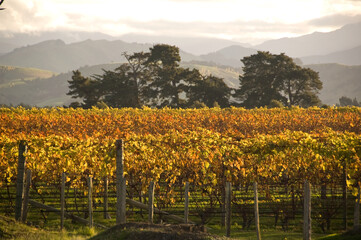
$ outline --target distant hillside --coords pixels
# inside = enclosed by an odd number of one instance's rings
[[[233,88],[238,88],[239,84],[239,76],[242,72],[242,68],[234,68],[230,66],[225,66],[217,65],[205,62],[201,62],[193,61],[191,62],[185,62],[181,64],[182,67],[187,68],[193,69],[193,68],[197,69],[204,75],[212,75],[223,78],[225,83],[230,87]]]
[[[361,66],[349,66],[338,64],[316,64],[304,66],[310,68],[315,71],[319,72],[320,78],[323,83],[323,88],[320,93],[320,98],[322,102],[331,105],[339,103],[339,97],[346,96],[352,98],[352,99],[356,97],[359,100],[361,100]]]
[[[32,45],[45,41],[51,40],[60,39],[66,43],[71,43],[75,42],[84,41],[88,39],[97,40],[115,40],[115,38],[109,35],[97,32],[70,31],[54,31],[40,32],[20,33],[16,33],[8,31],[0,31],[0,53],[8,53],[12,51],[16,48]]]
[[[224,39],[201,37],[176,37],[162,36],[146,35],[132,34],[128,34],[120,37],[120,39],[129,42],[146,43],[153,44],[160,43],[164,43],[178,46],[181,49],[188,52],[196,55],[207,54],[211,52],[217,51],[223,48],[234,45],[249,46],[249,44],[244,44],[234,41]]]
[[[44,79],[37,79],[30,81],[21,81],[21,84],[6,84],[0,85],[0,104],[11,104],[16,105],[23,103],[30,105],[45,106],[57,106],[68,105],[73,100],[65,94],[68,92],[68,82],[71,78],[73,72],[68,72]],[[338,103],[340,97],[345,96],[361,100],[361,66],[348,66],[337,64],[316,64],[314,65],[307,65],[304,67],[309,67],[319,73],[324,86],[320,93],[320,97],[323,103],[331,105]],[[186,68],[198,68],[202,74],[211,74],[223,78],[229,87],[237,88],[239,83],[238,78],[242,71],[241,68],[233,68],[229,66],[221,66],[205,62],[185,62],[180,65]],[[109,70],[114,70],[120,63],[114,63],[112,64],[106,64],[83,67],[79,69],[84,76],[90,76],[94,74],[102,74],[102,69]]]
[[[318,56],[312,56],[301,58],[301,59],[304,64],[308,64],[329,63],[336,63],[348,65],[361,65],[361,46],[358,46],[358,47],[343,51],[336,52],[331,54]]]
[[[39,79],[28,82],[24,82],[24,84],[18,85],[0,87],[0,104],[9,104],[16,105],[23,103],[28,105],[45,106],[58,106],[69,105],[73,100],[65,94],[69,91],[67,81],[71,79],[72,72],[67,72],[45,79]],[[240,69],[236,69],[229,67],[221,67],[210,64],[206,65],[199,62],[192,63],[182,63],[181,66],[188,68],[197,68],[204,74],[210,74],[224,78],[227,84],[232,87],[236,87],[238,83],[238,78]],[[102,69],[109,70],[113,70],[121,64],[119,63],[114,63],[112,64],[105,64],[92,66],[82,67],[78,70],[85,76],[90,76],[96,74],[101,74],[103,73]]]
[[[323,55],[354,48],[360,45],[361,41],[361,22],[359,23],[346,25],[339,29],[331,32],[323,33],[317,32],[310,34],[298,37],[292,38],[285,38],[274,40],[267,41],[262,44],[255,46],[255,48],[272,52],[277,54],[283,52],[287,55],[294,57],[301,57],[319,55]]]
[[[11,85],[23,84],[28,81],[30,81],[36,79],[40,79],[49,78],[56,75],[56,73],[50,71],[38,69],[30,68],[24,68],[9,66],[0,66],[0,88],[3,87]]]
[[[222,65],[226,65],[234,67],[241,67],[242,65],[241,61],[240,61],[243,57],[252,55],[253,54],[258,53],[256,49],[241,47],[243,46],[232,45],[234,46],[227,47],[219,50],[215,52],[200,56],[202,60],[216,63]]]
[[[115,62],[124,62],[125,58],[120,55],[124,52],[133,53],[133,52],[148,51],[152,45],[148,44],[128,43],[118,40],[114,41],[102,40],[86,40],[86,41],[67,44],[60,40],[49,40],[33,45],[16,49],[13,51],[0,57],[0,65],[11,65],[23,67],[28,67],[44,69],[57,72],[65,72],[76,69],[83,66]],[[197,57],[182,51],[179,53],[184,61],[197,60]]]

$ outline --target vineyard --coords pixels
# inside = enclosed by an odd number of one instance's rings
[[[307,178],[313,185],[322,186],[324,191],[340,185],[345,177],[348,191],[356,196],[358,185],[361,181],[361,108],[330,108],[326,109],[314,108],[304,109],[298,108],[245,110],[241,108],[184,110],[180,109],[93,109],[89,110],[56,108],[48,109],[1,108],[0,113],[0,187],[16,181],[19,140],[27,141],[26,167],[32,170],[32,183],[60,184],[60,177],[63,172],[67,172],[67,184],[79,188],[86,188],[86,177],[91,176],[95,179],[109,178],[115,180],[115,139],[123,139],[125,143],[124,168],[128,191],[139,194],[146,191],[150,182],[161,182],[165,195],[158,200],[171,205],[177,197],[171,186],[179,186],[187,182],[201,189],[203,193],[211,198],[223,191],[225,182],[231,182],[233,186],[246,187],[257,181],[265,198],[274,199],[266,192],[275,184],[292,188],[301,186]],[[36,187],[37,194],[46,194],[46,187]]]

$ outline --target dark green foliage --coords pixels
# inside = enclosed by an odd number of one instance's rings
[[[302,107],[306,107],[321,104],[317,95],[319,90],[322,89],[322,83],[319,79],[318,73],[308,68],[303,68],[295,64],[293,59],[283,54],[278,55],[267,52],[258,51],[258,53],[242,59],[244,66],[243,68],[244,74],[239,77],[240,83],[240,88],[236,90],[234,97],[241,102],[243,106],[248,108],[269,106],[272,100],[276,100],[288,106],[297,105]]]
[[[213,107],[217,106],[222,107],[229,107],[230,103],[229,104],[229,100],[231,93],[231,89],[224,83],[223,79],[211,75],[207,76],[201,76],[199,73],[199,76],[191,78],[194,83],[189,87],[190,91],[188,92],[188,96],[191,103],[198,101],[204,103],[208,107]]]
[[[69,85],[69,89],[70,89],[67,95],[72,95],[72,98],[82,98],[84,102],[80,105],[85,108],[90,108],[91,106],[95,106],[100,99],[101,95],[100,87],[98,81],[91,78],[87,78],[82,76],[80,72],[77,70],[78,71],[73,71],[73,73],[72,80],[68,81]],[[76,106],[76,103],[72,104]]]
[[[79,71],[73,71],[72,81],[68,81],[70,90],[68,94],[75,98],[79,98],[83,99],[83,104],[71,103],[73,107],[81,106],[86,108],[91,106],[128,107],[139,107],[143,106],[158,107],[192,107],[196,101],[199,104],[211,107],[215,105],[225,107],[229,106],[230,88],[224,83],[223,79],[212,76],[202,76],[198,70],[194,69],[192,70],[183,68],[179,66],[180,58],[178,47],[162,44],[151,47],[148,53],[140,52],[129,55],[125,53],[122,55],[126,58],[127,62],[114,70],[115,71],[103,70],[103,75],[95,75],[91,78],[84,78]],[[101,106],[98,102],[102,102]]]
[[[346,106],[357,106],[361,107],[361,102],[358,102],[356,98],[352,99],[344,96],[339,99],[339,106],[343,107]]]
[[[157,107],[179,107],[183,102],[180,97],[181,94],[184,93],[183,88],[181,82],[183,75],[184,68],[179,67],[179,63],[181,59],[179,55],[179,49],[175,46],[171,46],[163,44],[159,44],[161,45],[156,45],[152,48],[150,48],[150,56],[147,62],[152,72],[152,80],[149,86],[151,90],[152,90],[148,96],[153,105]]]
[[[275,100],[271,100],[270,104],[267,106],[270,108],[280,108],[284,107],[283,103],[279,101]]]

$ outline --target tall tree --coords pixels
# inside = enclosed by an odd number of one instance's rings
[[[148,97],[151,99],[152,103],[158,107],[162,107],[166,106],[171,107],[179,107],[182,103],[181,94],[184,93],[183,89],[183,85],[181,82],[183,73],[183,69],[179,67],[179,63],[181,59],[179,53],[179,48],[175,46],[172,46],[164,44],[158,44],[150,48],[150,55],[147,62],[149,68],[153,75],[152,80],[149,86],[151,90],[149,92]]]
[[[357,99],[356,98],[352,99],[348,97],[344,96],[343,95],[340,99],[339,97],[339,102],[338,106],[344,107],[345,106],[360,106],[361,108],[361,102],[357,101]]]
[[[289,106],[296,105],[302,107],[316,106],[322,103],[317,95],[322,88],[322,82],[320,81],[318,73],[309,68],[303,68],[294,64],[290,63],[290,67],[285,69],[286,73],[285,72],[284,91],[283,89],[284,94],[287,98],[287,102]]]
[[[98,104],[100,101],[111,107],[140,107],[144,105],[152,107],[189,107],[196,101],[207,106],[212,107],[215,103],[223,107],[229,106],[229,102],[230,90],[221,78],[213,76],[202,76],[198,70],[191,70],[183,68],[179,66],[180,58],[178,47],[163,44],[159,44],[152,47],[148,53],[140,52],[130,55],[124,52],[123,55],[128,61],[113,71],[104,71],[102,75],[95,75],[90,78],[83,77],[79,71],[74,71],[72,79],[69,83],[70,90],[68,94],[75,98],[82,98],[84,102],[83,107],[89,107]]]
[[[102,70],[105,72],[101,75],[94,76],[99,82],[100,87],[103,94],[102,100],[107,106],[119,108],[124,107],[139,107],[138,103],[139,104],[137,96],[137,90],[134,85],[134,83],[127,74],[130,68],[128,64],[123,64],[114,71],[110,71]]]
[[[243,70],[244,74],[239,77],[240,83],[240,87],[236,90],[235,94],[235,98],[241,101],[242,105],[247,108],[260,107],[269,105],[272,100],[284,101],[284,97],[282,96],[280,92],[282,89],[282,83],[279,78],[276,77],[276,73],[275,69],[276,61],[275,56],[267,52],[263,52],[259,51],[258,53],[247,57],[245,57],[241,60],[244,65]]]
[[[127,64],[116,69],[116,71],[120,71],[125,73],[125,75],[129,78],[130,82],[129,87],[131,91],[130,91],[134,96],[134,102],[133,107],[140,107],[147,104],[148,85],[150,84],[151,78],[150,79],[151,74],[149,70],[147,63],[151,53],[138,52],[131,55],[124,53],[123,54],[127,61]],[[126,65],[129,66],[127,69]]]
[[[319,79],[318,73],[308,68],[303,68],[295,64],[293,59],[282,53],[278,55],[267,52],[258,51],[258,53],[242,59],[244,65],[243,70],[244,74],[239,77],[240,83],[240,87],[235,92],[234,97],[240,101],[243,106],[248,108],[268,106],[275,100],[281,102],[285,105],[296,105],[304,107],[321,104],[317,95],[320,89],[322,89],[322,83]]]
[[[189,99],[188,105],[192,105],[196,101],[204,104],[208,107],[212,107],[218,104],[221,107],[229,107],[230,103],[229,104],[229,100],[231,93],[231,88],[228,87],[222,79],[212,75],[206,76],[201,75],[198,70],[192,70],[194,71],[190,77],[190,81],[188,93],[187,95]]]
[[[73,73],[72,80],[68,81],[69,85],[69,92],[66,94],[73,96],[71,97],[76,99],[78,98],[82,99],[82,103],[80,103],[81,106],[85,108],[90,108],[91,106],[95,106],[100,99],[102,95],[98,81],[87,77],[82,76],[80,70],[75,70],[77,71],[73,71]],[[72,105],[78,105],[76,104],[72,103],[74,104]]]

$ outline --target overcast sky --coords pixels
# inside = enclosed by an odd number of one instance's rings
[[[172,36],[203,36],[229,39],[245,43],[257,44],[267,39],[298,36],[316,31],[331,31],[347,24],[361,21],[361,0],[97,0],[5,0],[1,7],[7,8],[0,12],[0,30],[9,30],[17,32],[27,32],[69,30],[94,31],[106,33],[112,35],[119,35],[128,33],[149,34]]]

